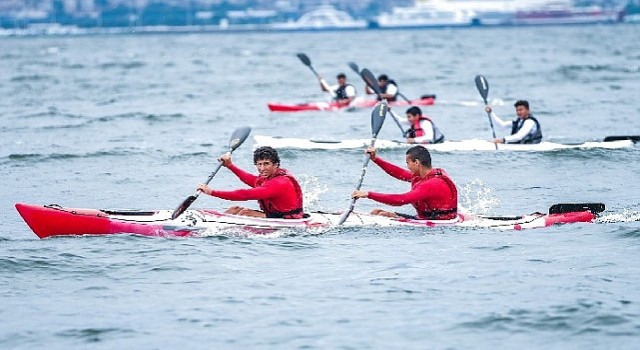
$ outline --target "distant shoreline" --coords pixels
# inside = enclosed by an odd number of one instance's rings
[[[82,28],[75,26],[65,26],[53,23],[51,25],[41,24],[24,28],[0,29],[0,37],[49,36],[70,36],[103,35],[170,34],[184,33],[184,34],[207,33],[223,34],[252,33],[263,33],[270,34],[300,32],[315,32],[319,33],[326,32],[361,31],[424,30],[478,28],[478,29],[499,28],[547,27],[588,26],[596,25],[604,26],[637,24],[636,21],[620,22],[566,23],[524,24],[469,25],[457,26],[444,25],[440,26],[380,27],[346,28],[307,28],[293,29],[273,28],[266,25],[238,25],[226,27],[221,27],[217,25],[189,26],[154,26]]]

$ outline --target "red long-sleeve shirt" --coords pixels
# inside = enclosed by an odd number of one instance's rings
[[[275,208],[279,212],[287,212],[301,207],[301,199],[299,196],[299,192],[290,178],[286,176],[276,176],[265,180],[261,185],[257,186],[257,183],[260,177],[247,172],[239,168],[232,163],[228,168],[243,182],[253,188],[227,191],[217,190],[212,190],[210,195],[223,199],[235,201],[260,200],[268,200]]]
[[[368,198],[381,203],[394,206],[398,206],[410,204],[416,208],[419,218],[424,219],[428,218],[423,213],[432,210],[451,210],[457,208],[457,191],[452,181],[450,184],[442,177],[447,176],[442,169],[434,169],[423,178],[414,175],[408,170],[395,165],[384,160],[377,156],[373,161],[382,168],[386,173],[395,178],[407,182],[411,182],[411,190],[407,192],[399,194],[387,194],[376,192],[369,192]],[[455,217],[455,213],[447,215],[443,215],[443,218]],[[436,174],[441,171],[443,175],[436,176]]]

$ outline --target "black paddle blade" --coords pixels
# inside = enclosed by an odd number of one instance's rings
[[[382,93],[379,86],[378,85],[377,80],[371,71],[366,68],[363,68],[360,74],[362,78],[365,82],[377,95],[381,95]]]
[[[231,153],[241,145],[248,137],[251,131],[251,128],[247,126],[235,129],[230,138],[229,143],[229,153]],[[200,192],[201,191],[197,191],[195,195],[191,195],[186,199],[176,208],[172,214],[171,218],[174,219],[180,216],[183,212],[189,208],[192,203],[196,200]],[[205,183],[207,184],[211,181],[221,167],[223,162],[219,162],[218,166],[211,174]]]
[[[386,100],[383,100],[376,105],[373,109],[371,115],[371,120],[372,135],[375,139],[382,126],[386,116],[388,109],[388,105]]]
[[[589,211],[595,215],[602,212],[606,209],[604,203],[560,203],[552,205],[549,209],[549,214],[558,214],[574,212],[578,212]]]
[[[309,58],[306,54],[302,53],[298,53],[297,56],[304,65],[310,66],[311,64],[311,62]]]
[[[193,195],[191,195],[186,199],[176,208],[172,214],[171,219],[175,219],[181,215],[185,210],[189,208],[192,203],[197,199],[197,196]]]
[[[489,90],[489,86],[487,81],[485,77],[481,75],[477,75],[475,78],[475,83],[478,90],[481,96],[485,103],[486,105]]]
[[[354,62],[348,62],[348,66],[355,72],[358,74],[360,74],[360,71],[358,65]]]
[[[632,136],[628,135],[626,136],[608,136],[604,138],[604,142],[608,142],[624,140],[630,140],[636,143],[640,142],[640,135]]]
[[[229,147],[230,151],[232,151],[239,147],[248,137],[251,131],[251,128],[247,126],[243,127],[241,127],[235,130],[232,135],[229,142]]]

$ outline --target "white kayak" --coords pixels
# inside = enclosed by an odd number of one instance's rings
[[[269,146],[280,149],[323,150],[358,149],[367,147],[371,141],[370,139],[333,140],[315,140],[299,138],[276,137],[261,135],[254,135],[254,147]],[[538,144],[498,144],[498,150],[511,151],[553,151],[567,149],[592,149],[596,148],[607,149],[616,149],[632,147],[635,142],[628,140],[602,141],[592,141],[576,144],[567,144],[548,142],[542,142]],[[475,139],[470,140],[454,141],[447,141],[437,144],[428,144],[422,145],[431,150],[444,152],[465,151],[496,151],[496,145],[488,140]],[[407,148],[415,145],[399,141],[378,139],[376,142],[376,148],[381,149]]]

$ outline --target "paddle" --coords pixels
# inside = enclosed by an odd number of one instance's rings
[[[413,105],[411,100],[410,100],[403,94],[399,91],[398,90],[398,95],[401,97],[407,102],[411,105]]]
[[[375,77],[371,71],[366,68],[363,68],[360,74],[362,78],[365,82],[376,94],[381,99],[387,101],[382,97],[382,93]],[[398,118],[392,110],[388,109],[396,124],[400,129],[404,138],[407,136],[407,131],[405,131],[400,122]]]
[[[231,136],[229,143],[229,148],[227,154],[230,154],[242,144],[246,140],[249,135],[251,131],[251,127],[242,127],[235,130]],[[195,194],[188,197],[176,208],[172,214],[171,218],[174,219],[180,216],[198,197],[201,192],[199,189]],[[208,185],[209,183],[221,168],[223,163],[220,161],[218,165],[215,169],[210,175],[204,184]]]
[[[489,86],[487,81],[485,77],[481,75],[477,75],[475,78],[475,83],[478,90],[484,102],[485,106],[488,106],[487,98],[489,90]],[[493,138],[496,138],[495,130],[492,121],[491,116],[488,111],[487,114],[490,124],[492,130]],[[495,144],[496,151],[499,145]]]
[[[608,136],[604,138],[604,142],[608,142],[626,140],[630,140],[636,143],[640,142],[640,135],[630,136],[632,135],[627,135],[623,136]]]
[[[313,67],[309,58],[306,54],[302,53],[298,53],[297,56],[303,64],[310,68],[310,69],[319,80],[321,85],[327,90],[332,97],[332,98],[336,98],[336,94],[331,88],[328,84],[316,71]]]
[[[359,75],[360,75],[360,71],[358,65],[354,62],[349,62],[347,63],[350,68]]]
[[[549,214],[558,214],[574,212],[578,212],[589,211],[595,215],[604,211],[605,209],[605,203],[559,203],[552,205],[549,209]]]
[[[370,145],[370,147],[373,147],[376,141],[379,132],[382,126],[388,109],[388,105],[386,100],[381,100],[373,109],[371,115],[371,127],[372,135]],[[360,190],[362,185],[364,177],[366,173],[366,169],[370,160],[369,154],[368,156],[367,154],[361,171],[361,175],[355,191]],[[342,225],[346,221],[348,217],[353,211],[355,206],[356,198],[353,198],[349,208],[341,217],[337,225]]]

